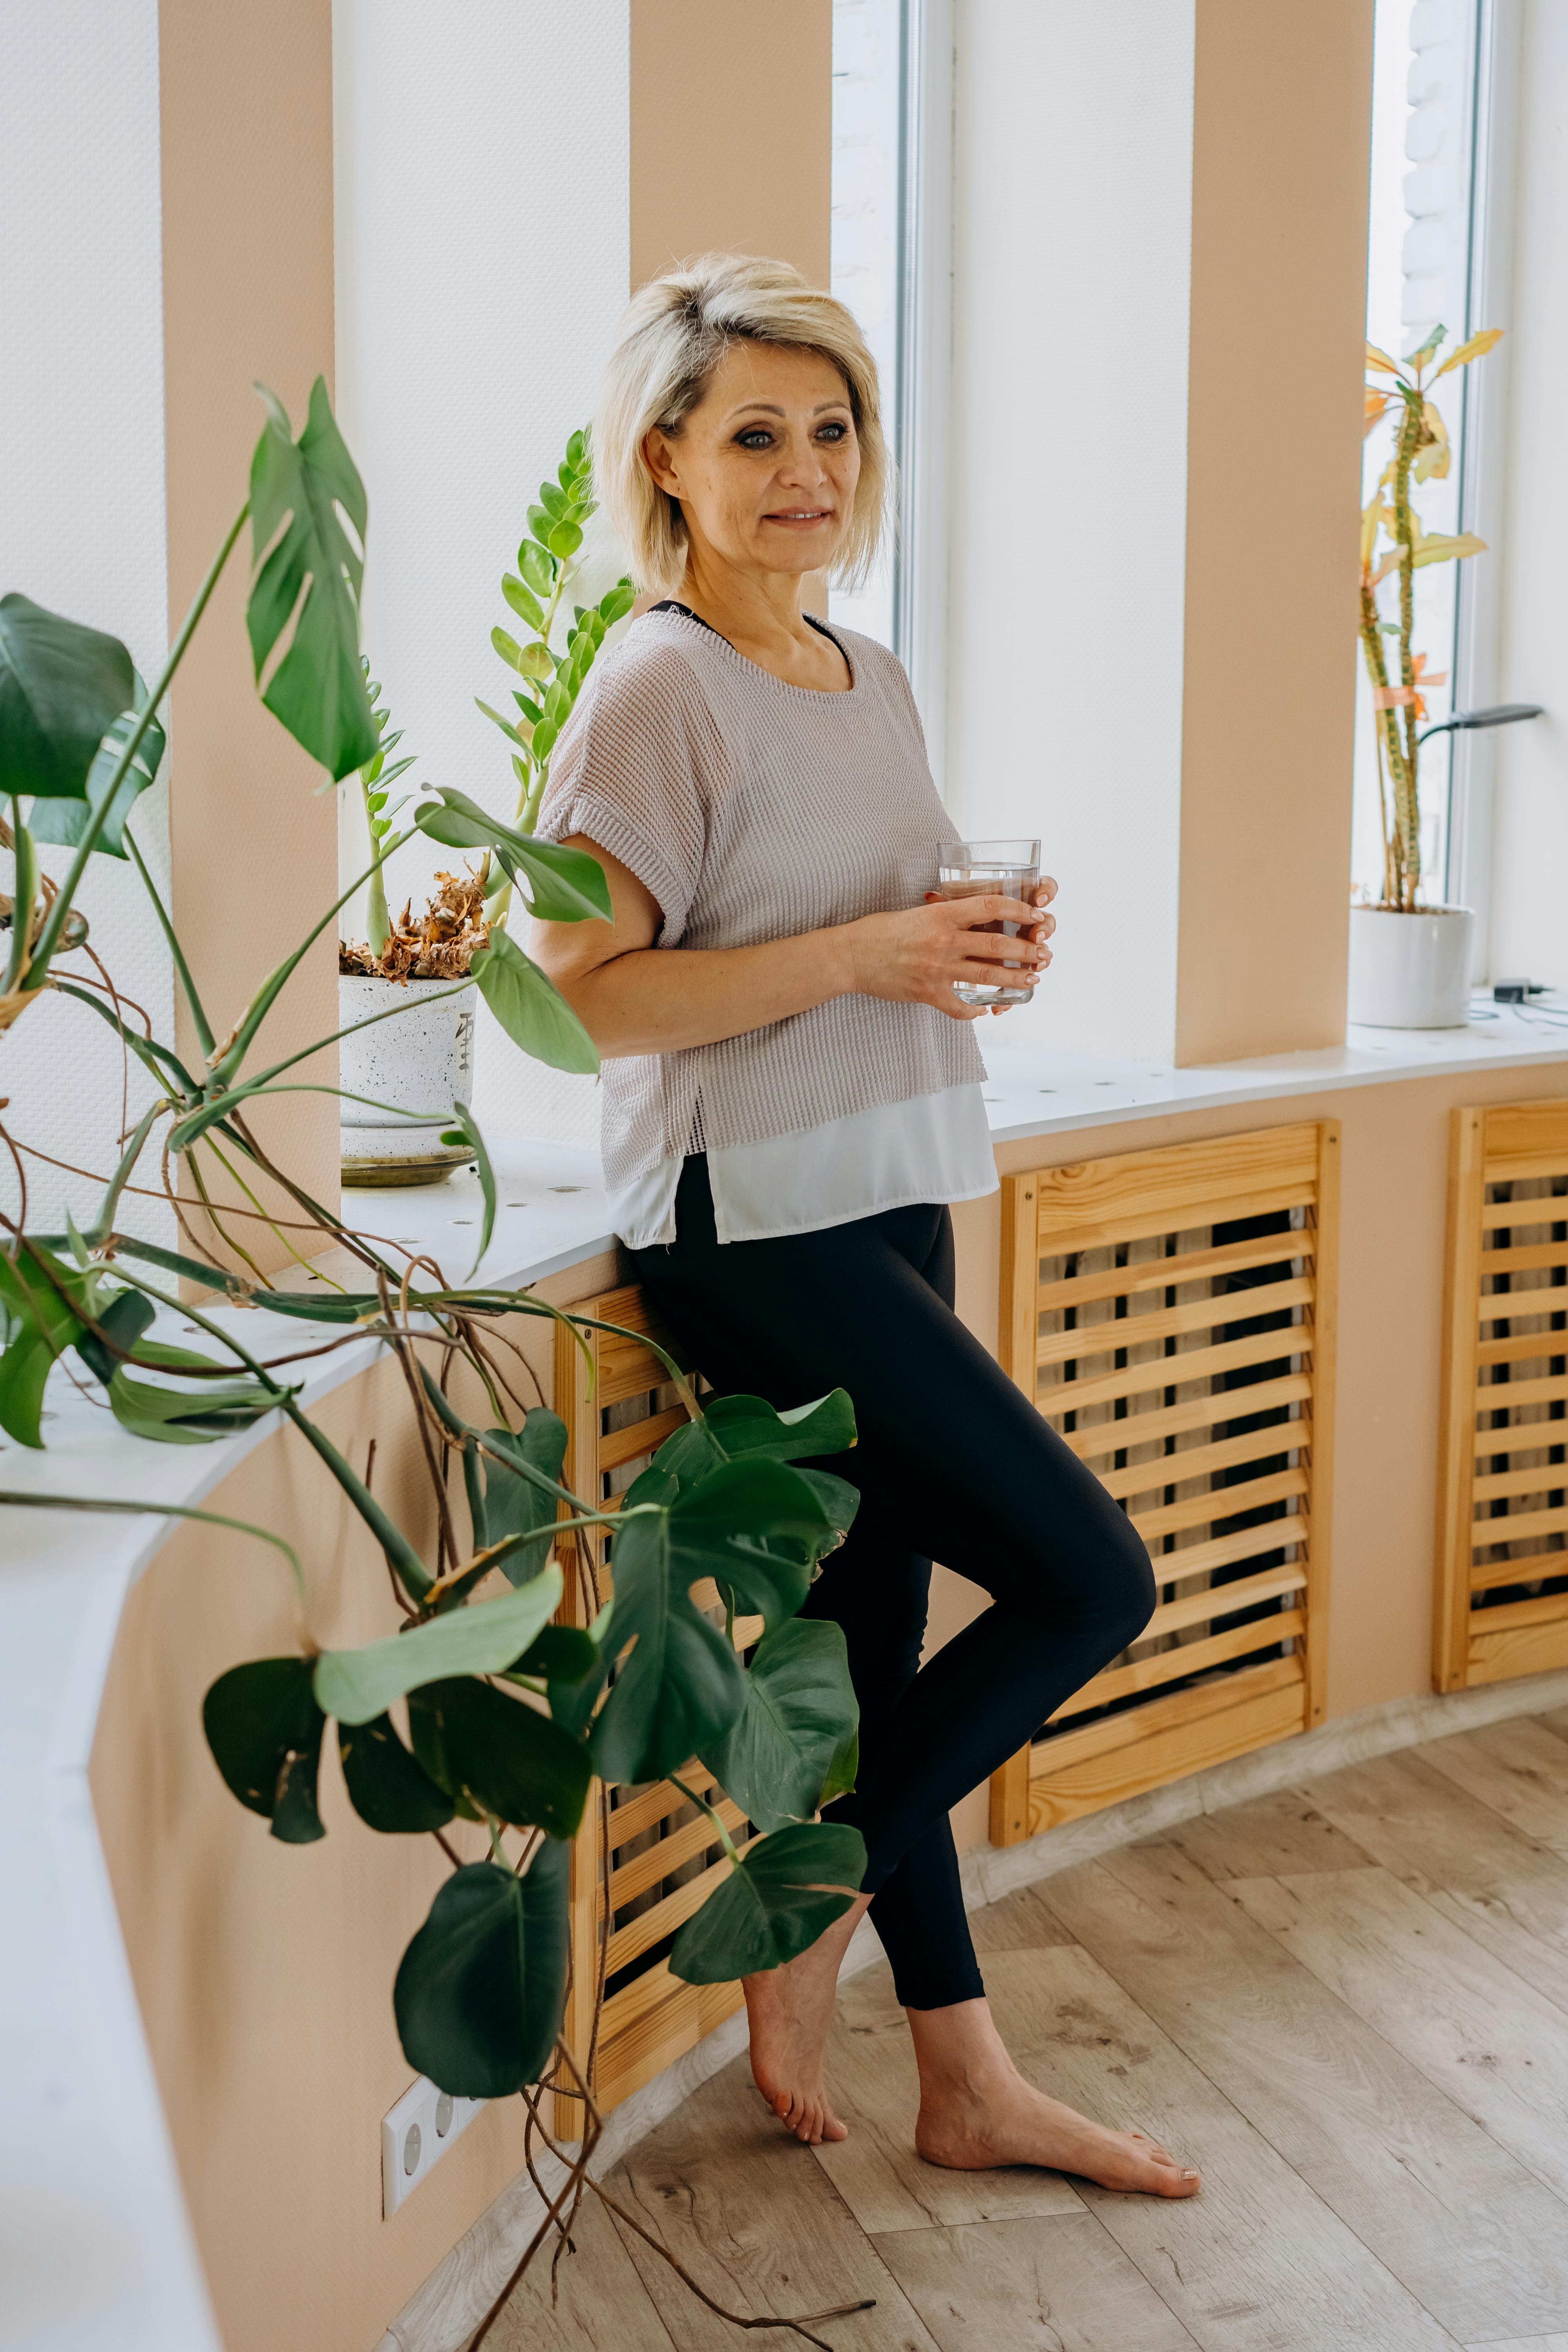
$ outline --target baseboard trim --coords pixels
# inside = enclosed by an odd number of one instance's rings
[[[1511,1717],[1568,1704],[1568,1669],[1449,1694],[1405,1697],[1350,1716],[1048,1831],[1011,1848],[978,1847],[962,1858],[965,1907],[976,1910],[1071,1865],[1199,1815],[1311,1780],[1338,1768]],[[394,2321],[377,2352],[462,2352],[543,2216],[543,2203],[525,2176],[502,2193],[463,2237]],[[611,2115],[593,2167],[601,2176],[747,2045],[744,2012],[727,2021]],[[881,1946],[868,1920],[861,1923],[850,1945],[840,1976],[854,1976],[881,1959]],[[563,2176],[559,2167],[542,2163],[541,2177],[552,2192]]]

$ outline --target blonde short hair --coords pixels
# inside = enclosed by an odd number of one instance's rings
[[[678,502],[655,484],[643,454],[644,437],[656,426],[674,436],[701,400],[709,379],[733,341],[749,341],[813,351],[830,362],[845,379],[860,454],[860,469],[851,517],[832,571],[835,581],[848,587],[866,578],[882,539],[889,490],[889,464],[881,425],[877,365],[847,307],[784,261],[710,253],[645,285],[632,299],[605,375],[592,436],[595,489],[629,552],[639,586],[664,595],[679,590],[686,567],[687,532]]]

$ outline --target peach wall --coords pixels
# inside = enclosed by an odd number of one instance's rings
[[[1373,0],[1317,0],[1311,8],[1258,5],[1258,0],[1197,0],[1194,110],[1176,1060],[1184,1066],[1342,1042],[1345,1006],[1356,614],[1354,553],[1359,493]]]
[[[332,376],[333,294],[331,0],[161,0],[159,16],[170,630],[178,626],[247,489],[250,455],[264,418],[252,380],[269,383],[300,429],[314,375]],[[323,774],[257,700],[243,617],[250,549],[247,530],[215,596],[172,697],[170,814],[174,917],[214,1029],[221,1040],[257,987],[336,895],[336,811],[332,794],[314,797]],[[330,1097],[300,1093],[257,1115],[258,1131],[314,1196],[336,1202],[339,1157],[337,1107]],[[335,942],[329,929],[291,980],[265,1032],[271,1060],[337,1028]],[[268,1271],[287,1260],[281,1245],[252,1226],[246,1243]],[[182,1000],[175,1037],[182,1056],[201,1058]],[[336,1050],[291,1076],[333,1083]]]
[[[817,283],[826,285],[829,273],[832,0],[793,0],[785,10],[767,0],[631,0],[631,284],[635,288],[679,259],[719,249],[783,257]]]

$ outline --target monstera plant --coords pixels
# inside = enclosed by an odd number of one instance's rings
[[[270,1529],[249,1528],[286,1559],[299,1589],[300,1642],[289,1655],[237,1661],[206,1692],[203,1721],[216,1765],[237,1799],[286,1843],[319,1840],[318,1762],[331,1726],[352,1807],[372,1833],[436,1838],[452,1867],[396,1971],[393,2008],[408,2061],[454,2095],[523,2095],[564,2065],[591,2116],[574,2179],[579,2195],[595,2129],[584,2052],[560,2044],[567,1977],[567,1852],[596,1780],[654,1780],[700,1759],[752,1824],[744,1849],[694,1791],[733,1868],[676,1939],[670,1966],[694,1982],[775,1967],[805,1948],[850,1901],[866,1860],[858,1832],[815,1814],[854,1780],[856,1710],[839,1629],[797,1616],[817,1563],[851,1524],[855,1489],[813,1464],[854,1444],[853,1412],[842,1391],[791,1414],[750,1397],[703,1398],[680,1364],[657,1349],[689,1418],[612,1507],[567,1488],[562,1420],[517,1394],[510,1318],[588,1320],[358,1234],[268,1155],[250,1117],[324,1041],[268,1062],[261,1038],[281,989],[342,898],[258,987],[231,1034],[218,1039],[132,828],[136,800],[159,770],[164,698],[248,519],[254,560],[246,620],[262,701],[333,779],[364,772],[386,749],[358,647],[366,498],[319,379],[299,438],[271,395],[242,506],[151,688],[118,640],[12,593],[0,600],[0,776],[16,870],[0,1029],[57,993],[91,1009],[151,1078],[153,1091],[85,1227],[33,1231],[23,1211],[0,1220],[0,1426],[21,1446],[40,1446],[45,1381],[63,1359],[101,1389],[122,1428],[149,1443],[204,1444],[275,1412],[312,1448],[374,1538],[395,1592],[399,1630],[351,1650],[322,1646],[311,1631],[312,1567]],[[409,822],[440,843],[480,847],[552,921],[608,913],[604,873],[590,856],[536,841],[531,829],[552,733],[624,593],[575,617],[563,657],[547,650],[584,502],[581,436],[557,512],[547,497],[510,596],[537,633],[512,665],[543,692],[514,729],[526,788],[517,824],[500,823],[452,790],[420,799]],[[416,1542],[304,1408],[293,1366],[371,1335],[399,1361],[418,1419],[433,1538]],[[166,940],[203,1058],[189,1063],[139,1024],[90,950],[76,896],[91,855],[131,859]],[[541,971],[495,928],[471,967],[504,1028],[521,1050],[564,1067],[594,1067],[592,1043]],[[167,1198],[205,1201],[216,1240],[173,1250],[120,1232],[116,1216],[150,1162]],[[247,1241],[260,1228],[294,1258],[345,1249],[359,1273],[353,1288],[322,1280],[309,1297],[269,1285]],[[613,1593],[586,1625],[559,1622],[565,1572],[584,1573],[578,1537],[609,1530]],[[477,1270],[493,1231],[497,1188],[484,1139],[466,1108],[453,1107],[484,1198]],[[226,1300],[305,1321],[296,1345],[249,1346]],[[761,1617],[763,1633],[744,1659],[729,1633],[737,1612]],[[712,1577],[727,1616],[722,1625],[694,1604],[691,1587]],[[0,1502],[77,1509],[81,1497],[13,1490]],[[73,851],[59,885],[40,871],[39,841]],[[219,1208],[208,1182],[221,1169],[252,1205]],[[110,1507],[241,1524],[212,1513],[129,1500]],[[381,831],[367,874],[375,875],[410,832]],[[40,1144],[0,1127],[17,1169]],[[174,1317],[205,1345],[177,1346],[165,1334]]]

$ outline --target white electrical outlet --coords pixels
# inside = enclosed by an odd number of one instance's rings
[[[396,2210],[487,2102],[453,2096],[439,2090],[428,2078],[419,2077],[382,2120],[382,2162],[384,2219]]]

